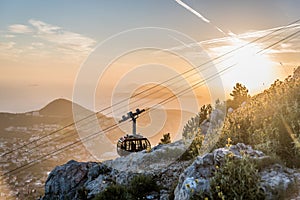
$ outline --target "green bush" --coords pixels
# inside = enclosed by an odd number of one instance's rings
[[[121,185],[117,184],[114,184],[109,186],[102,192],[97,195],[96,196],[93,200],[130,200],[145,199],[146,195],[152,192],[158,192],[159,194],[159,188],[155,181],[151,176],[141,175],[137,175],[132,179],[128,186]]]
[[[135,199],[143,199],[148,193],[156,191],[157,192],[159,192],[159,188],[155,181],[151,176],[142,175],[141,175],[134,176],[129,185],[129,190],[133,197],[134,195]]]
[[[133,200],[133,198],[126,187],[121,185],[115,184],[108,186],[105,190],[97,195],[96,196],[93,200],[109,200],[107,199],[114,200]]]
[[[237,200],[250,199],[264,199],[264,195],[263,190],[260,189],[260,178],[258,174],[258,170],[254,162],[247,157],[248,156],[243,156],[241,159],[233,157],[233,154],[228,154],[225,159],[224,163],[220,166],[216,166],[216,169],[213,176],[210,181],[210,192],[206,191],[201,191],[197,193],[194,193],[190,200],[208,199],[233,199]]]
[[[235,158],[232,154],[228,154],[225,159],[225,161],[220,167],[216,166],[216,170],[214,176],[211,180],[210,185],[212,194],[210,195],[214,199],[264,199],[264,196],[260,187],[260,180],[257,169],[254,163],[246,156],[244,156],[240,159]]]
[[[204,139],[204,135],[203,135],[200,133],[198,133],[194,138],[192,142],[188,148],[182,155],[180,158],[180,160],[190,160],[194,158],[200,154],[200,148],[201,150],[202,143]]]
[[[77,192],[77,197],[81,200],[86,200],[87,198],[88,192],[85,187],[82,187],[78,189]]]

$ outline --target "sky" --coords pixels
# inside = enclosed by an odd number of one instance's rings
[[[174,76],[181,75],[180,81],[174,81],[178,84],[182,82],[189,87],[197,80],[206,80],[202,86],[194,90],[189,94],[201,104],[214,100],[218,96],[225,100],[236,82],[240,82],[248,87],[252,95],[266,88],[277,79],[285,79],[299,63],[300,42],[297,23],[286,26],[300,18],[299,11],[300,1],[267,0],[263,1],[213,0],[209,1],[193,0],[126,0],[96,0],[81,1],[75,0],[56,0],[50,1],[28,0],[1,0],[0,5],[0,112],[25,112],[39,109],[56,98],[66,98],[77,102],[93,110],[98,110],[105,106],[131,96],[141,89],[153,84],[160,84]],[[213,64],[197,68],[205,62],[227,53],[243,45],[247,47],[221,58],[225,60],[213,60]],[[194,78],[181,74],[194,67],[199,71]],[[166,85],[176,96],[179,92],[180,84]],[[265,51],[262,50],[294,33],[290,39],[281,42]],[[182,106],[193,104],[187,96],[182,99]],[[208,83],[209,77],[224,70],[214,81]],[[147,96],[143,98],[150,100],[164,99],[164,97]],[[257,41],[248,45],[253,39]],[[227,69],[232,64],[234,67]]]

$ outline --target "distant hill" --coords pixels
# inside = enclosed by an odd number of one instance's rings
[[[59,117],[68,117],[72,116],[72,111],[73,106],[77,108],[79,108],[83,110],[88,110],[81,106],[68,100],[64,99],[57,99],[49,103],[44,107],[38,111],[40,115],[44,116]]]

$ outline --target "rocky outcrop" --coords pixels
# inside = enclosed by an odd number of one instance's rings
[[[255,161],[262,162],[268,161],[269,157],[264,155],[261,151],[254,150],[249,146],[242,144],[233,145],[229,148],[223,148],[217,149],[210,153],[199,156],[191,163],[191,161],[171,161],[172,156],[179,156],[173,152],[179,152],[179,149],[184,150],[184,146],[182,142],[178,142],[172,144],[155,147],[151,153],[142,152],[131,154],[126,157],[122,157],[101,163],[91,162],[82,162],[70,161],[64,165],[56,167],[49,175],[45,187],[45,196],[41,199],[46,200],[51,199],[90,199],[110,185],[115,183],[127,185],[134,176],[139,173],[148,174],[155,178],[156,182],[162,187],[159,196],[154,199],[166,200],[172,197],[169,196],[174,194],[175,200],[188,200],[195,192],[204,191],[210,193],[210,179],[214,176],[215,167],[222,164],[227,154],[232,154],[235,158],[239,159],[245,154]],[[293,170],[289,169],[277,164],[266,167],[259,172],[261,179],[261,188],[265,191],[267,199],[277,198],[278,194],[281,190],[286,191],[295,181],[297,177],[300,181],[300,175]],[[173,194],[173,187],[177,187],[176,188]]]
[[[208,153],[202,156],[197,157],[195,161],[187,168],[184,171],[180,176],[178,184],[175,190],[175,200],[188,200],[193,194],[201,191],[210,194],[210,179],[213,177],[216,166],[220,166],[224,161],[227,154],[232,154],[236,159],[240,159],[244,155],[248,155],[250,159],[252,159],[257,162],[269,162],[269,157],[264,155],[261,151],[253,150],[250,146],[240,143],[229,148],[222,148],[214,150],[212,153]],[[281,191],[286,191],[291,185],[295,184],[298,174],[296,174],[294,170],[286,168],[277,164],[269,166],[262,170],[259,174],[261,178],[261,187],[264,191],[267,199],[276,199],[278,194]]]
[[[129,154],[128,156],[124,157],[119,157],[114,160],[103,161],[103,163],[110,167],[118,170],[119,171],[124,171],[128,172],[128,171],[136,173],[152,172],[156,172],[166,168],[173,163],[184,153],[187,148],[182,140],[176,142],[165,145],[160,145],[156,146],[147,154],[145,150],[141,152]]]
[[[191,163],[187,161],[179,162],[175,162],[180,155],[184,152],[186,148],[182,141],[178,141],[167,145],[159,145],[153,148],[151,152],[147,153],[146,151],[131,154],[125,157],[120,157],[114,160],[109,160],[102,163],[90,162],[81,162],[71,161],[61,166],[56,167],[49,175],[45,185],[45,196],[41,199],[46,200],[51,199],[80,199],[80,195],[85,195],[89,199],[101,192],[108,186],[115,183],[125,185],[127,185],[136,174],[146,174],[156,178],[159,185],[163,185],[165,186],[160,195],[162,199],[168,199],[168,195],[172,189],[182,171]]]
[[[51,200],[55,199],[59,200],[66,199],[78,199],[81,191],[89,189],[88,190],[91,194],[100,192],[101,190],[107,186],[106,180],[108,184],[112,179],[113,174],[114,171],[106,166],[100,163],[92,162],[77,162],[72,160],[67,163],[61,166],[57,166],[49,175],[45,185],[45,196],[41,199],[46,200]],[[97,182],[97,187],[95,186],[95,182]]]
[[[262,181],[261,185],[263,190],[264,190],[266,195],[266,199],[279,199],[283,197],[284,196],[288,196],[287,192],[289,188],[291,188],[296,185],[296,184],[300,178],[300,173],[298,173],[294,170],[287,168],[284,167],[278,164],[274,164],[266,168],[260,172],[261,179]]]

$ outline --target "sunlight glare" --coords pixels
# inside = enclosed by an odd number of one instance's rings
[[[221,76],[225,86],[234,87],[235,83],[239,82],[245,85],[249,89],[251,93],[255,93],[260,91],[269,85],[275,80],[276,74],[274,67],[274,62],[265,54],[259,54],[258,52],[262,50],[261,46],[255,43],[248,44],[248,42],[235,37],[236,38],[232,38],[231,43],[227,46],[218,48],[218,53],[222,55],[223,54],[232,50],[238,49],[229,55],[225,62],[222,62],[221,65],[217,65],[220,70],[231,65],[236,64],[234,67]],[[240,49],[237,48],[241,47]]]

